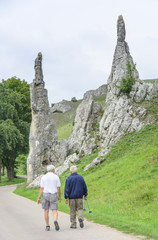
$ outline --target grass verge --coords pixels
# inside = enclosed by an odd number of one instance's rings
[[[18,177],[13,179],[15,180],[11,181],[8,181],[7,177],[6,176],[2,176],[1,179],[0,187],[1,186],[11,185],[15,184],[22,183],[26,181],[26,179],[24,178]]]

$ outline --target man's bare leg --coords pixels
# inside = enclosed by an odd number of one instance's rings
[[[47,226],[49,226],[49,210],[44,210],[44,214],[46,225]]]
[[[55,221],[59,220],[58,219],[58,211],[54,210],[52,211],[53,213],[54,222]]]
[[[59,229],[59,226],[57,221],[58,219],[58,211],[56,210],[51,211],[53,212],[53,215],[55,228],[58,232]]]

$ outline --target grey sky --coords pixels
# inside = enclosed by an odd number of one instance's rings
[[[116,25],[118,16],[122,13],[126,27],[126,37],[134,62],[136,62],[139,73],[141,79],[147,79],[158,78],[158,13],[157,15],[158,4],[157,0],[83,0],[0,0],[0,79],[6,79],[14,75],[31,83],[34,77],[34,61],[39,51],[43,53],[43,72],[50,103],[56,102],[65,99],[70,100],[74,96],[78,99],[83,97],[84,92],[88,90],[97,88],[106,82],[111,70],[111,65],[117,38]]]

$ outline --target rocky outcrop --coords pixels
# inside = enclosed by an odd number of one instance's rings
[[[71,110],[73,108],[67,103],[68,102],[64,100],[60,102],[53,105],[55,106],[51,107],[50,111],[52,112],[50,113],[64,113]]]
[[[89,164],[84,168],[84,171],[86,171],[91,168],[93,168],[102,163],[105,159],[102,157],[98,157],[96,158]]]
[[[90,90],[85,93],[83,97],[84,99],[90,97],[90,96],[95,97],[102,96],[107,94],[107,84],[105,84],[101,86],[97,89],[95,90]]]
[[[40,187],[41,179],[43,175],[44,174],[41,175],[36,178],[28,185],[27,184],[27,189],[32,188]]]
[[[59,177],[63,172],[67,171],[68,168],[74,164],[75,164],[79,161],[79,157],[78,156],[75,152],[74,154],[70,155],[67,158],[66,156],[66,160],[62,163],[63,164],[55,168],[55,172]],[[28,188],[33,188],[40,187],[41,177],[42,179],[43,174],[39,176],[32,181],[27,187]]]
[[[58,165],[64,160],[67,154],[67,150],[68,148],[66,140],[61,142],[58,142],[56,127],[51,115],[47,95],[47,91],[44,87],[45,84],[43,80],[42,63],[42,55],[40,52],[35,60],[35,78],[30,85],[31,106],[32,112],[32,121],[30,131],[29,141],[30,149],[29,155],[27,161],[27,182],[29,183],[31,182],[45,171],[47,165],[51,163]]]
[[[102,118],[100,123],[100,127],[101,147],[105,148],[114,144],[123,136],[128,132],[137,131],[146,125],[152,123],[153,119],[148,115],[146,110],[143,106],[142,102],[145,100],[150,99],[158,95],[158,88],[153,84],[144,82],[139,79],[139,75],[136,69],[133,71],[133,75],[136,81],[131,90],[129,94],[122,93],[121,88],[122,83],[121,78],[126,76],[127,68],[127,63],[129,62],[131,66],[134,66],[133,60],[130,54],[128,45],[125,41],[125,26],[124,21],[122,16],[119,16],[117,24],[117,43],[115,51],[113,60],[111,73],[108,79],[108,89],[106,99],[106,104],[104,114]]]
[[[101,104],[94,102],[94,100],[90,97],[85,99],[84,99],[78,107],[76,113],[73,130],[68,142],[69,142],[69,148],[71,152],[76,152],[85,155],[90,154],[97,146],[97,130],[99,126],[99,122],[101,118],[101,114],[102,108]]]
[[[73,154],[68,156],[62,165],[56,168],[55,170],[58,176],[59,175],[60,175],[68,169],[71,165],[76,164],[79,160],[79,156],[75,153]]]

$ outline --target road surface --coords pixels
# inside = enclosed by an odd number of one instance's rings
[[[6,186],[4,187],[0,187],[0,240],[51,240],[79,240],[83,239],[90,240],[133,240],[138,238],[120,232],[114,229],[104,226],[86,221],[84,221],[85,228],[81,229],[78,225],[78,229],[70,229],[69,215],[61,212],[59,212],[59,216],[58,223],[59,221],[60,230],[55,232],[54,225],[52,216],[50,213],[50,219],[51,231],[46,233],[45,228],[45,224],[43,215],[43,211],[40,205],[30,200],[19,196],[12,193],[16,186]]]

